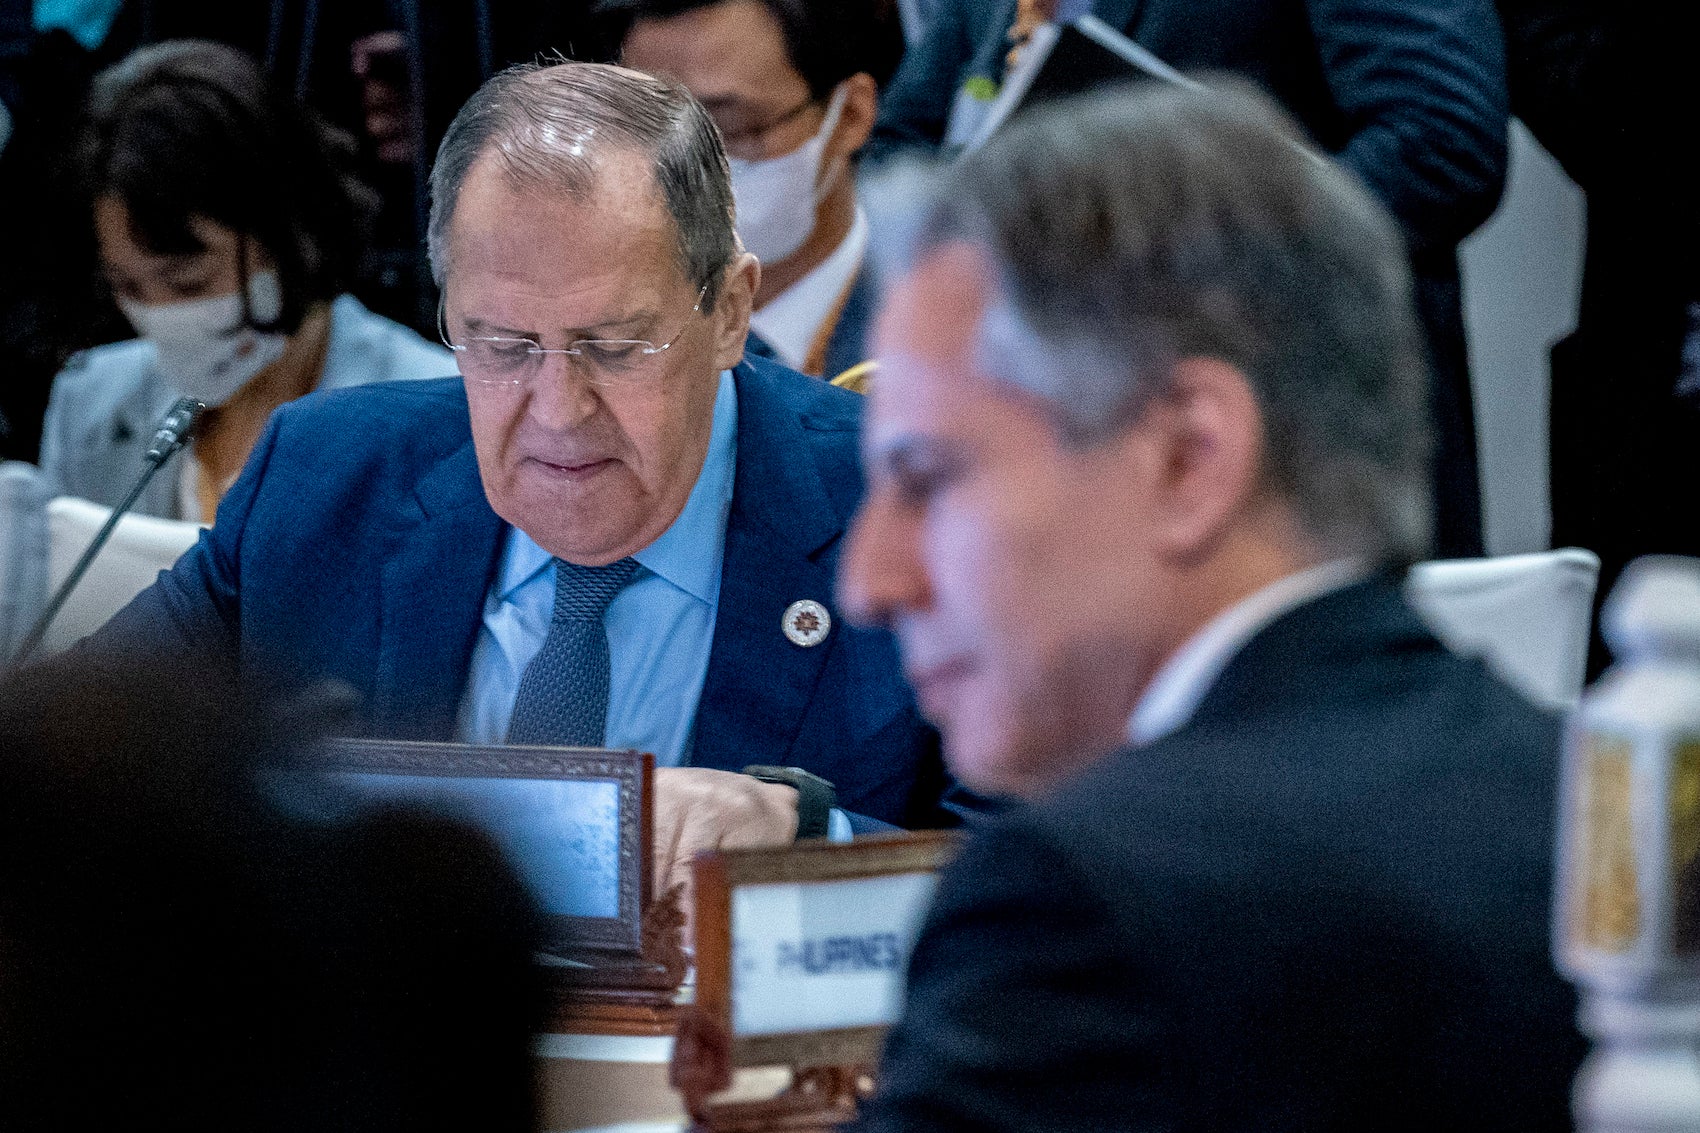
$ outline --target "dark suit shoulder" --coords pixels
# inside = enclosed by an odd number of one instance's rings
[[[794,412],[806,429],[827,433],[856,433],[859,428],[864,397],[833,385],[828,381],[792,370],[773,360],[747,356],[743,366],[747,368],[746,380],[752,380],[762,396]]]
[[[1530,703],[1475,659],[1453,655],[1423,626],[1392,585],[1378,579],[1319,599],[1268,626],[1230,662],[1187,726],[1149,746],[1115,752],[1042,801],[1038,812],[1088,854],[1142,851],[1183,865],[1185,855],[1174,855],[1177,828],[1194,844],[1212,841],[1229,821],[1275,832],[1265,847],[1238,840],[1234,858],[1260,850],[1278,855],[1292,852],[1280,837],[1302,826],[1311,845],[1331,839],[1337,848],[1395,856],[1413,867],[1421,859],[1389,843],[1397,830],[1425,824],[1431,809],[1452,832],[1482,834],[1505,822],[1541,841],[1550,823],[1561,729],[1557,715]]]
[[[858,444],[865,397],[765,359],[747,358],[738,371],[742,392],[741,405],[761,416],[760,422],[740,422],[740,436],[751,439],[751,424],[760,433],[763,444],[790,445],[800,440],[807,448],[809,466],[830,500],[838,524],[847,524],[860,499],[863,486]],[[789,468],[792,475],[799,474],[802,453],[773,453],[780,465]],[[739,459],[741,464],[749,454],[741,448]]]

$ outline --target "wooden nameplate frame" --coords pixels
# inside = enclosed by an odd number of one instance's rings
[[[682,943],[683,916],[676,891],[652,900],[653,756],[633,750],[341,739],[322,744],[322,771],[352,787],[356,799],[422,806],[477,825],[501,847],[538,897],[545,929],[538,963],[549,973],[554,1002],[552,1030],[622,1034],[670,1034],[675,1026],[675,1001],[688,966]],[[574,836],[561,836],[563,821]]]
[[[698,1131],[705,1133],[825,1133],[853,1119],[873,1084],[873,1070],[887,1031],[898,1015],[908,952],[942,866],[956,850],[957,836],[946,831],[862,838],[848,844],[813,841],[782,847],[704,853],[694,860],[698,983],[694,1004],[681,1010],[671,1076]],[[715,1103],[712,1096],[730,1087],[735,1068],[777,1065],[793,1068],[793,1084],[773,1099]]]

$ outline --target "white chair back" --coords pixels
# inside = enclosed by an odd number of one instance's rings
[[[61,651],[102,626],[195,543],[202,528],[196,523],[131,514],[124,517],[49,629],[39,652],[43,655]],[[46,522],[49,538],[47,561],[48,593],[61,584],[112,512],[107,507],[74,497],[56,497],[46,504]]]
[[[1458,654],[1482,657],[1503,680],[1539,704],[1561,710],[1574,704],[1583,687],[1590,636],[1593,598],[1601,562],[1591,551],[1569,548],[1552,551],[1481,559],[1442,560],[1418,564],[1409,573],[1406,596],[1446,646]]]
[[[46,603],[48,591],[46,562],[48,542],[46,508],[50,493],[45,477],[36,466],[21,462],[0,463],[0,670],[4,670]]]

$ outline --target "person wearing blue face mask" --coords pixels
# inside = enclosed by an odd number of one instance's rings
[[[79,154],[91,198],[102,271],[138,339],[95,348],[75,357],[55,380],[44,428],[41,464],[63,493],[114,506],[132,482],[157,419],[177,396],[193,396],[209,406],[178,477],[157,477],[137,504],[141,513],[210,523],[224,493],[240,472],[272,409],[314,390],[388,380],[439,377],[455,371],[451,355],[409,329],[371,312],[342,290],[357,262],[367,191],[345,175],[336,140],[300,105],[274,89],[257,63],[233,49],[208,42],[173,41],[140,50],[95,79]]]
[[[794,369],[831,378],[865,361],[864,337],[874,298],[873,281],[863,265],[869,226],[857,202],[854,164],[876,117],[879,91],[902,53],[902,33],[896,17],[871,0],[825,3],[814,0],[605,0],[598,10],[628,67],[674,77],[704,105],[720,129],[729,159],[740,240],[762,265],[751,323],[750,353],[778,359]]]

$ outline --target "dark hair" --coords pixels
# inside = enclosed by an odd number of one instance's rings
[[[905,48],[895,4],[885,0],[759,0],[781,28],[790,63],[808,85],[814,99],[825,100],[839,83],[857,73],[868,73],[882,89],[894,73]],[[600,0],[595,10],[607,42],[617,45],[639,19],[664,19],[701,8],[712,7],[727,0]]]
[[[258,244],[275,261],[285,304],[277,322],[261,329],[293,332],[311,305],[331,299],[347,288],[357,266],[372,196],[349,172],[353,146],[274,85],[255,61],[235,49],[213,42],[178,40],[141,48],[96,77],[91,92],[81,156],[90,197],[115,196],[129,211],[133,238],[161,254],[194,253],[203,248],[188,226],[192,217],[206,217]],[[241,264],[244,280],[251,264]]]
[[[658,188],[677,229],[679,269],[694,286],[705,286],[703,310],[712,311],[720,289],[721,273],[736,252],[729,170],[718,132],[704,110],[682,87],[637,71],[605,64],[563,62],[549,65],[525,64],[510,68],[485,83],[461,109],[445,134],[432,171],[428,250],[435,281],[443,287],[452,258],[449,234],[460,191],[473,166],[488,153],[511,185],[584,198],[595,192],[600,174],[599,156],[607,147],[625,147],[650,156]]]

